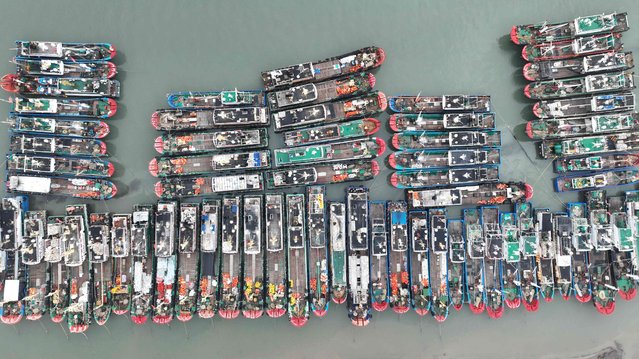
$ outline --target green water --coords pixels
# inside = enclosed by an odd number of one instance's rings
[[[14,70],[9,61],[14,40],[103,41],[113,42],[120,50],[116,58],[123,90],[118,115],[110,122],[113,128],[108,140],[111,157],[117,165],[115,180],[121,191],[115,200],[94,204],[94,211],[128,212],[133,204],[156,200],[152,190],[153,179],[147,172],[148,161],[156,154],[151,145],[156,135],[148,120],[152,110],[165,106],[165,94],[170,91],[245,88],[261,88],[260,71],[309,60],[320,59],[373,44],[385,48],[388,61],[376,72],[378,89],[388,93],[425,94],[460,93],[491,94],[503,140],[501,176],[507,180],[525,180],[535,186],[534,204],[560,211],[563,202],[577,200],[575,195],[556,196],[552,190],[550,161],[536,159],[533,143],[525,139],[522,120],[533,118],[521,90],[525,83],[520,73],[520,48],[513,45],[506,36],[513,24],[550,20],[567,20],[577,16],[616,11],[629,11],[632,30],[624,35],[625,50],[637,50],[639,39],[639,4],[635,1],[369,1],[151,1],[1,1],[0,44],[4,45],[2,74]],[[453,311],[443,326],[411,313],[400,317],[390,312],[375,314],[372,323],[364,329],[354,328],[346,318],[346,307],[332,304],[327,318],[312,318],[305,329],[293,329],[285,319],[194,320],[185,326],[175,320],[171,327],[134,327],[130,320],[113,316],[106,328],[92,327],[86,335],[66,338],[61,329],[46,319],[37,324],[25,321],[16,327],[0,326],[0,358],[122,357],[127,358],[309,357],[348,358],[511,358],[560,357],[593,353],[597,348],[619,342],[630,358],[637,354],[639,304],[620,302],[612,318],[603,318],[591,306],[556,299],[552,304],[543,303],[538,313],[508,310],[499,322],[484,316],[476,317],[466,308],[460,313]],[[404,194],[387,186],[387,170],[369,184],[373,199],[400,199]],[[65,202],[51,199],[45,206],[57,215]],[[334,186],[329,189],[330,199],[341,198],[344,186]],[[0,130],[0,143],[6,144],[7,133]],[[272,143],[281,146],[279,136],[272,136]],[[9,105],[0,103],[0,111],[7,113]],[[38,199],[34,205],[44,207],[45,199]],[[378,136],[388,138],[384,131]]]

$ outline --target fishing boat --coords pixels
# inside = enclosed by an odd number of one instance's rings
[[[330,300],[329,274],[328,271],[328,252],[326,222],[326,190],[324,186],[311,186],[307,188],[307,199],[308,255],[309,291],[310,308],[316,316],[320,317],[324,316],[328,312]]]
[[[378,175],[380,171],[379,165],[375,160],[365,161],[347,162],[331,164],[319,164],[312,166],[303,166],[270,171],[266,173],[266,180],[267,188],[271,189],[275,189],[308,185],[319,185],[357,181],[364,181],[369,180]]]
[[[428,213],[425,211],[410,211],[408,214],[409,232],[411,243],[410,247],[411,251],[410,264],[411,273],[410,277],[411,283],[411,304],[414,310],[421,316],[426,315],[431,308],[432,295],[432,291],[429,274],[430,267],[428,262],[429,258],[429,248]]]
[[[14,106],[12,110],[21,115],[47,115],[77,117],[108,118],[113,117],[117,110],[117,102],[113,99],[104,97],[93,99],[70,99],[48,98],[30,98],[18,97],[13,100]]]
[[[284,195],[280,193],[270,193],[265,195],[266,210],[265,208],[266,230],[265,277],[266,288],[265,305],[267,315],[272,318],[278,318],[284,315],[287,309],[287,275],[288,271],[287,266],[287,250],[285,247],[285,240]]]
[[[331,277],[330,281],[331,287],[330,294],[334,303],[341,304],[346,301],[348,287],[347,274],[346,232],[346,208],[344,203],[338,202],[331,202],[329,205],[329,216],[330,224],[329,228],[330,242],[330,257],[331,263],[330,267]]]
[[[180,206],[180,213],[178,229],[178,244],[177,289],[175,304],[175,315],[178,320],[184,322],[191,320],[196,313],[197,307],[198,286],[199,282],[198,278],[199,256],[198,250],[200,229],[200,207],[199,203],[182,203]]]
[[[633,184],[639,182],[639,170],[635,169],[617,169],[609,171],[594,174],[578,175],[574,176],[558,177],[555,180],[555,190],[558,192],[573,191],[577,191]]]
[[[454,95],[432,96],[423,96],[419,95],[413,96],[403,95],[390,97],[388,100],[391,111],[398,113],[407,113],[420,114],[454,112],[490,112],[492,108],[491,105],[491,97],[484,95]]]
[[[368,71],[380,66],[385,61],[385,51],[381,48],[373,46],[357,50],[338,56],[328,58],[324,60],[308,62],[276,69],[262,72],[261,76],[266,90],[269,91],[276,89],[299,85],[305,83],[322,81],[364,71]]]
[[[428,169],[405,171],[398,171],[391,174],[390,178],[390,182],[394,187],[402,189],[413,188],[429,188],[453,185],[458,185],[491,182],[495,182],[499,180],[499,166],[483,166],[481,167],[455,168],[445,169]]]
[[[112,216],[111,227],[111,254],[114,263],[113,268],[113,282],[110,290],[111,294],[112,312],[117,315],[123,315],[129,312],[131,305],[132,282],[134,269],[132,265],[131,252],[132,224],[132,216],[129,214],[116,214]]]
[[[0,86],[6,91],[20,94],[21,95],[46,96],[63,97],[109,97],[116,98],[120,96],[120,82],[115,80],[96,78],[55,77],[41,76],[31,77],[20,76],[17,74],[6,74],[0,80]]]
[[[536,258],[538,250],[539,237],[536,230],[533,215],[533,210],[530,202],[523,202],[515,205],[515,212],[520,241],[520,246],[522,257],[520,261],[521,295],[525,309],[530,312],[534,312],[538,310],[539,306],[539,286],[537,278],[537,265]]]
[[[235,108],[228,108],[208,110],[193,110],[171,109],[158,110],[153,113],[151,117],[151,123],[155,129],[163,131],[200,130],[248,127],[263,127],[269,125],[269,118],[267,109],[264,107],[239,107]]]
[[[554,160],[554,169],[556,173],[568,173],[590,171],[595,171],[610,170],[627,167],[632,167],[639,166],[639,153],[635,152],[628,153],[612,153],[608,154],[573,157],[561,157]]]
[[[289,285],[288,292],[288,308],[289,319],[292,325],[296,327],[300,327],[305,325],[309,318],[309,286],[307,273],[308,267],[306,240],[305,205],[305,198],[304,194],[286,194],[286,211],[288,247],[288,281]]]
[[[27,320],[35,321],[40,319],[47,312],[46,300],[49,289],[50,274],[49,265],[44,259],[45,250],[46,224],[47,218],[46,211],[42,210],[36,211],[28,211],[25,213],[23,243],[20,253],[22,262],[27,266],[27,275],[26,294],[23,299],[24,313]]]
[[[450,296],[450,301],[454,309],[458,311],[462,308],[465,298],[465,280],[466,258],[466,247],[463,234],[464,228],[464,222],[460,219],[448,219],[447,225],[449,238],[448,261],[448,285]]]
[[[414,132],[408,131],[392,135],[391,143],[394,148],[400,150],[412,150],[433,149],[467,147],[501,147],[501,131],[466,131],[438,132],[418,131]]]
[[[611,221],[613,229],[613,236],[614,248],[611,253],[612,269],[619,296],[625,300],[631,300],[636,296],[637,290],[637,276],[633,258],[636,246],[630,220],[626,211],[625,204],[625,198],[622,196],[608,196],[608,208],[611,214]]]
[[[10,114],[8,120],[9,130],[13,133],[21,134],[46,135],[62,136],[66,137],[93,138],[97,139],[106,137],[110,131],[109,125],[105,122],[100,120],[55,118],[49,117],[33,117],[17,116]]]
[[[164,178],[160,181],[156,182],[154,189],[155,193],[158,197],[167,199],[188,197],[205,196],[219,193],[261,191],[263,188],[263,178],[261,173],[245,173],[247,174],[225,175],[210,177],[180,177]]]
[[[221,317],[227,319],[234,319],[238,317],[240,313],[240,305],[242,298],[242,277],[241,268],[242,256],[240,244],[241,219],[241,200],[239,196],[223,197],[221,204],[221,250],[220,277],[221,285],[218,302],[218,311]]]
[[[504,262],[504,240],[499,221],[500,217],[499,208],[492,206],[481,206],[480,210],[481,224],[483,228],[483,234],[486,241],[485,262],[486,309],[488,316],[494,319],[498,319],[503,315],[504,309],[503,260]]]
[[[612,32],[620,32],[627,31],[629,27],[627,13],[612,13],[610,14],[601,14],[579,17],[570,21],[558,23],[549,23],[546,21],[536,24],[520,25],[513,26],[510,33],[511,40],[516,44],[532,44],[558,41],[582,36]]]
[[[509,308],[514,309],[518,308],[521,303],[521,272],[520,267],[521,257],[521,253],[519,233],[519,229],[517,226],[517,217],[515,213],[506,213],[502,212],[499,219],[504,245],[504,259],[502,263],[504,302]]]
[[[605,190],[594,190],[592,191],[585,192],[591,233],[591,241],[595,251],[611,251],[614,247],[613,234],[613,230],[610,217],[610,213],[608,210]]]
[[[394,114],[390,116],[389,123],[390,129],[395,132],[414,131],[440,131],[463,130],[473,129],[488,130],[495,128],[495,113],[480,113],[468,112],[466,113],[425,114]]]
[[[133,283],[130,312],[133,323],[140,325],[145,324],[151,311],[153,305],[155,268],[154,250],[152,246],[152,234],[154,233],[155,205],[134,205],[132,216],[131,237],[131,250],[133,265]]]
[[[21,173],[42,175],[75,176],[95,177],[102,178],[111,177],[115,169],[113,164],[110,161],[99,159],[60,157],[43,156],[20,154],[7,154],[6,170],[11,173]]]
[[[395,152],[390,154],[387,161],[391,168],[399,170],[415,170],[433,168],[486,165],[500,165],[500,150],[497,148],[480,148],[478,149],[433,150],[410,150]]]
[[[263,198],[260,194],[256,196],[244,196],[243,201],[243,282],[242,311],[244,318],[257,319],[263,315],[264,307],[264,256],[263,247],[264,243],[263,234],[263,226],[262,222],[264,217],[263,202]]]
[[[155,302],[152,306],[152,318],[154,323],[159,324],[168,324],[173,320],[174,303],[174,298],[177,263],[177,258],[175,249],[176,235],[176,230],[178,219],[178,206],[177,202],[170,201],[168,202],[158,202],[155,214],[155,243],[154,247],[155,255],[155,285],[153,297]]]
[[[619,151],[623,152],[635,150],[639,150],[639,132],[623,132],[623,133],[594,136],[590,136],[568,139],[564,139],[545,141],[541,142],[539,146],[539,153],[541,157],[547,159],[562,156],[572,156],[594,154]]]
[[[219,275],[219,265],[220,261],[219,252],[220,222],[220,200],[203,200],[202,207],[200,242],[199,294],[197,297],[197,308],[198,316],[203,319],[209,319],[213,317],[217,309],[218,299],[217,299]]]
[[[534,44],[530,44],[523,47],[521,53],[524,60],[529,61],[535,61],[558,60],[593,54],[605,53],[612,51],[621,51],[623,45],[620,33],[608,33],[610,34],[595,35],[576,38],[553,42]]]
[[[112,295],[111,291],[113,284],[113,263],[111,255],[111,215],[108,213],[93,213],[89,215],[88,238],[88,254],[92,269],[93,283],[92,291],[93,305],[93,318],[98,325],[105,325],[110,316],[112,309]]]
[[[112,59],[116,54],[115,46],[109,43],[84,43],[62,42],[36,41],[16,41],[17,49],[16,48],[18,57],[33,58],[48,58],[63,59],[82,63],[86,61],[105,60]]]
[[[312,126],[321,125],[370,116],[386,110],[387,104],[387,100],[384,93],[377,91],[363,96],[350,99],[334,101],[322,104],[312,105],[291,109],[282,110],[271,113],[275,127],[275,132],[281,132],[286,130]]]
[[[615,72],[591,75],[580,77],[533,82],[525,86],[524,91],[525,96],[532,99],[545,99],[562,98],[606,92],[615,92],[627,90],[631,90],[635,88],[633,76],[635,72],[629,71],[623,71],[621,72]]]
[[[243,106],[252,107],[265,106],[265,100],[264,93],[259,90],[236,90],[214,91],[190,91],[169,93],[167,96],[168,105],[173,108],[180,109],[211,109],[229,107],[239,107]]]
[[[567,213],[555,213],[553,220],[553,227],[555,244],[556,248],[554,273],[555,275],[555,285],[562,296],[565,300],[569,300],[570,296],[572,295],[573,281],[572,256],[573,252],[572,245],[572,221]]]
[[[349,187],[347,190],[346,200],[347,216],[347,232],[348,247],[347,251],[348,257],[347,261],[348,273],[348,290],[347,299],[348,315],[353,325],[358,326],[364,326],[368,325],[372,316],[371,306],[370,260],[369,237],[369,190],[365,187]]]
[[[93,156],[98,157],[107,155],[107,148],[106,143],[100,140],[91,139],[71,138],[57,137],[35,136],[21,135],[15,134],[10,136],[9,143],[9,150],[14,153],[28,153],[51,154],[73,156]]]
[[[463,209],[464,235],[466,242],[468,257],[466,261],[466,301],[469,305],[469,309],[475,314],[480,314],[485,310],[487,301],[486,289],[485,270],[485,264],[484,260],[486,251],[486,240],[483,234],[483,228],[480,222],[480,216],[479,211],[475,208]]]
[[[388,250],[387,248],[388,234],[386,222],[386,201],[371,201],[369,206],[370,212],[369,216],[371,233],[370,236],[371,260],[371,305],[373,309],[380,312],[386,310],[389,305],[390,294],[389,285]]]
[[[388,256],[389,263],[388,268],[390,283],[390,290],[388,296],[388,301],[393,311],[398,314],[406,313],[409,309],[411,304],[411,288],[410,277],[408,225],[407,214],[407,204],[403,201],[389,201],[387,207],[390,229],[390,252]]]
[[[1,301],[0,312],[0,320],[3,324],[14,325],[20,322],[25,312],[23,301],[24,300],[27,281],[26,265],[20,261],[19,251],[6,251],[0,259],[0,267],[2,267],[4,273],[0,274],[2,281],[0,285],[2,292],[0,296]],[[20,218],[20,226],[22,223],[22,218]]]
[[[62,230],[62,242],[64,250],[63,256],[65,265],[67,268],[70,282],[69,287],[69,302],[66,309],[67,315],[67,324],[71,333],[84,333],[88,328],[91,322],[91,317],[93,306],[93,301],[92,290],[93,286],[92,273],[92,264],[89,258],[87,258],[87,238],[88,218],[87,205],[70,205],[66,207],[66,213]]]
[[[553,301],[555,290],[554,271],[556,258],[555,257],[557,246],[553,234],[553,214],[548,208],[536,208],[533,213],[535,218],[535,228],[537,233],[539,246],[536,258],[538,270],[537,274],[540,293],[541,297],[547,302]]]
[[[69,285],[68,270],[65,265],[63,260],[64,246],[62,240],[64,217],[56,216],[51,216],[47,218],[47,228],[46,232],[44,260],[50,265],[51,275],[50,279],[49,290],[45,297],[47,309],[53,322],[60,323],[66,319],[66,309],[68,305],[69,297]]]
[[[320,162],[342,162],[348,160],[372,159],[383,154],[386,147],[384,140],[380,138],[370,138],[372,139],[346,141],[342,142],[289,148],[274,149],[274,162],[276,167],[309,164]]]
[[[270,92],[266,95],[267,102],[271,111],[277,111],[286,108],[303,106],[327,102],[366,94],[374,88],[376,81],[375,77],[370,73],[358,73],[343,78],[333,79],[321,82],[304,84],[283,89],[278,91]]]
[[[179,155],[205,153],[222,150],[239,150],[256,149],[268,147],[268,138],[267,129],[262,128],[258,129],[243,129],[223,131],[201,132],[196,132],[184,134],[165,134],[156,138],[154,142],[154,147],[157,152],[163,155]]]
[[[449,235],[447,226],[446,209],[442,208],[440,209],[431,209],[428,211],[430,232],[431,253],[429,257],[429,277],[430,285],[432,289],[432,298],[431,313],[436,320],[441,323],[446,320],[448,316],[451,299],[448,283],[448,261]]]
[[[439,189],[408,190],[406,196],[410,209],[423,209],[431,207],[437,207],[457,205],[493,205],[522,202],[531,198],[533,194],[533,189],[531,185],[519,182],[498,182],[466,186],[461,186]]]
[[[563,117],[586,116],[592,114],[598,114],[616,112],[634,111],[635,107],[635,98],[633,93],[626,92],[615,94],[605,94],[571,98],[547,100],[540,101],[534,104],[532,112],[535,116],[543,119],[557,117]]]
[[[191,155],[179,157],[166,157],[154,158],[148,165],[149,172],[156,177],[199,175],[228,171],[258,170],[268,168],[270,168],[271,163],[269,150],[229,153],[206,155]]]
[[[25,175],[9,175],[6,184],[7,192],[12,192],[29,194],[52,195],[56,195],[87,199],[100,200],[108,200],[115,196],[117,192],[117,187],[112,182],[101,179],[71,178],[53,177],[45,177]]]
[[[635,113],[624,113],[620,114],[612,114],[596,115],[591,117],[569,118],[556,118],[533,121],[529,121],[526,127],[526,133],[532,139],[549,139],[611,133],[625,131],[635,131],[639,129],[639,114]]]
[[[6,197],[1,199],[0,204],[0,251],[6,252],[19,250],[23,242],[23,224],[24,212],[28,211],[29,201],[28,196],[17,196],[15,197]]]
[[[117,67],[114,63],[107,61],[101,61],[81,62],[70,60],[42,59],[34,58],[16,58],[12,61],[17,65],[16,74],[20,76],[53,76],[68,77],[91,78],[113,78],[117,73]]]
[[[591,282],[589,268],[589,253],[592,248],[590,240],[590,228],[586,214],[586,204],[581,202],[572,202],[567,204],[567,210],[572,226],[572,244],[574,251],[572,254],[573,280],[573,292],[576,299],[581,303],[590,302],[592,295]]]
[[[282,133],[286,146],[297,146],[315,144],[332,141],[343,140],[374,135],[381,127],[380,122],[373,118],[364,118],[341,123],[331,124],[316,127],[286,131]]]
[[[604,53],[575,58],[559,60],[536,61],[524,65],[523,70],[523,74],[526,79],[530,81],[541,81],[587,75],[595,73],[626,70],[634,67],[634,60],[631,52],[617,52],[613,51]]]

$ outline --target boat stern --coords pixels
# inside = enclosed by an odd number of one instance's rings
[[[392,153],[388,156],[387,161],[388,164],[391,168],[396,169],[397,169],[397,161],[395,153]]]
[[[505,307],[501,306],[497,308],[488,307],[486,310],[488,315],[491,319],[498,319],[502,317],[504,312],[504,308]]]
[[[109,177],[113,176],[114,172],[115,172],[115,168],[113,163],[111,162],[109,162],[107,168],[107,176]]]
[[[110,59],[112,59],[116,56],[117,52],[116,48],[113,44],[109,44],[109,49]]]
[[[627,290],[619,290],[618,292],[621,298],[627,301],[629,301],[635,298],[637,293],[637,292],[636,288],[630,288]]]
[[[374,176],[375,176],[379,175],[380,171],[380,167],[377,161],[373,160],[372,162],[371,160],[371,171],[373,175]]]
[[[168,315],[155,315],[157,316],[153,316],[153,321],[155,324],[162,325],[167,324],[168,326],[172,320],[172,316]]]
[[[615,309],[616,303],[614,300],[610,300],[605,306],[600,303],[599,301],[595,301],[595,305],[596,309],[600,314],[605,315],[607,316],[612,314],[613,313]]]
[[[469,307],[472,313],[476,314],[477,315],[481,314],[484,310],[485,308],[485,304],[484,302],[478,303],[480,304],[469,303]]]
[[[30,321],[36,321],[41,319],[43,315],[44,314],[39,313],[37,314],[32,314],[26,315],[26,319]]]
[[[232,319],[236,319],[239,315],[240,314],[240,310],[236,309],[220,309],[219,312],[219,314],[222,318],[230,320]]]
[[[156,195],[158,198],[162,198],[163,193],[164,191],[164,187],[161,181],[158,181],[154,186],[154,191]]]
[[[177,319],[182,322],[186,322],[190,321],[193,317],[194,316],[190,313],[181,313],[177,315]]]
[[[4,316],[0,317],[0,321],[4,324],[9,325],[14,325],[20,322],[22,318],[22,314],[11,314]]]
[[[529,138],[534,139],[533,127],[533,123],[532,121],[528,121],[525,128],[525,132]]]
[[[89,325],[87,324],[74,324],[69,327],[69,331],[72,333],[83,333],[87,331],[89,327]]]
[[[392,311],[398,314],[403,314],[409,311],[410,308],[407,306],[394,306],[392,309],[394,310]]]
[[[513,309],[517,309],[521,304],[521,298],[517,297],[518,298],[508,299],[503,300],[508,307],[508,308]]]
[[[210,319],[214,317],[215,316],[215,312],[214,310],[206,309],[207,310],[202,310],[198,311],[198,316],[202,319]]]
[[[524,88],[524,90],[523,91],[525,96],[530,99],[531,97],[531,84],[527,84]]]
[[[523,302],[525,309],[529,312],[535,312],[538,310],[539,306],[539,302],[538,298],[534,298],[531,302],[525,301]]]

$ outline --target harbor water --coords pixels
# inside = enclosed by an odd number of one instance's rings
[[[81,42],[112,42],[117,48],[118,79],[123,83],[117,116],[109,120],[112,132],[106,139],[111,160],[117,165],[114,179],[119,189],[116,199],[90,203],[93,212],[129,213],[133,204],[155,202],[154,179],[147,171],[148,162],[156,154],[152,145],[157,135],[149,121],[152,110],[166,106],[167,91],[222,89],[261,89],[260,71],[311,60],[317,60],[371,45],[384,47],[388,59],[376,72],[377,88],[387,94],[491,94],[502,139],[501,179],[528,182],[534,186],[533,206],[559,211],[568,202],[577,200],[577,194],[556,194],[553,190],[551,161],[537,158],[535,144],[524,135],[524,121],[532,119],[531,104],[523,95],[521,48],[511,43],[508,34],[512,25],[542,21],[565,21],[581,15],[628,11],[631,30],[623,35],[626,51],[639,51],[639,3],[635,0],[611,1],[579,0],[404,1],[356,0],[186,1],[154,0],[0,1],[3,18],[0,26],[1,74],[12,72],[15,66],[10,63],[15,39]],[[112,316],[106,327],[92,326],[85,336],[67,334],[47,317],[38,322],[23,321],[17,327],[0,326],[0,359],[29,358],[220,358],[589,358],[608,347],[607,358],[639,357],[639,302],[618,301],[615,313],[607,318],[597,313],[592,305],[557,298],[551,303],[543,303],[537,313],[508,309],[501,320],[492,320],[486,315],[476,316],[467,309],[452,313],[447,321],[439,325],[429,316],[421,318],[411,311],[401,317],[389,311],[374,314],[371,324],[363,329],[351,326],[345,306],[332,304],[326,318],[313,318],[302,330],[291,327],[286,318],[249,320],[195,319],[185,324],[175,321],[170,326],[134,326],[129,318]],[[395,200],[403,198],[404,192],[388,185],[389,170],[385,169],[375,180],[368,182],[373,200]],[[79,201],[35,198],[31,205],[61,215],[65,204]],[[328,199],[343,199],[345,184],[328,186]],[[271,134],[272,148],[283,147],[280,135]],[[7,150],[7,131],[0,131],[0,149]],[[0,102],[0,113],[7,114],[11,105]],[[391,136],[385,128],[376,135],[387,140]],[[459,209],[450,209],[451,216],[459,216]],[[632,187],[609,190],[610,195]],[[389,114],[377,116],[385,123]],[[0,177],[5,178],[4,165],[0,168]]]

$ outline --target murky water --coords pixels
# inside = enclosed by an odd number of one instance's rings
[[[549,161],[536,159],[534,146],[523,134],[524,120],[532,117],[521,90],[525,82],[520,74],[520,50],[505,36],[513,24],[542,20],[566,20],[581,15],[624,10],[630,12],[631,31],[623,35],[627,51],[639,49],[639,4],[635,1],[412,1],[173,1],[147,0],[125,1],[6,1],[1,2],[0,42],[6,50],[0,53],[2,74],[12,71],[10,47],[15,39],[113,42],[118,48],[117,62],[124,93],[108,139],[110,155],[117,167],[115,180],[121,191],[115,200],[94,204],[95,211],[128,212],[133,204],[156,200],[146,164],[156,154],[151,145],[157,134],[148,122],[151,111],[165,105],[165,95],[168,91],[243,88],[261,88],[259,71],[303,61],[318,59],[374,44],[385,48],[388,61],[376,72],[378,89],[390,94],[491,93],[503,140],[501,175],[505,180],[525,180],[535,186],[534,205],[560,210],[565,202],[577,200],[575,195],[554,195],[551,184],[552,172]],[[125,357],[139,359],[169,357],[214,358],[218,357],[429,358],[520,358],[586,356],[618,341],[628,358],[638,356],[635,343],[639,328],[639,302],[618,303],[616,312],[609,319],[598,315],[592,306],[555,299],[554,303],[542,305],[538,313],[528,314],[522,309],[507,313],[498,321],[472,315],[466,308],[461,313],[453,312],[443,325],[411,313],[400,317],[391,313],[376,314],[369,328],[353,328],[346,318],[346,308],[332,304],[327,318],[312,318],[306,329],[294,329],[283,319],[193,321],[185,325],[134,327],[128,319],[112,317],[106,328],[92,327],[86,339],[80,335],[67,338],[61,329],[46,319],[39,323],[23,323],[16,328],[0,326],[0,358]],[[390,188],[386,181],[390,171],[386,171],[369,184],[373,199],[401,199],[404,192]],[[64,201],[50,201],[45,206],[55,214],[62,212]],[[330,199],[343,198],[343,185],[329,188]],[[0,132],[0,142],[4,149],[8,133]],[[271,136],[274,147],[282,145],[279,136]],[[0,109],[4,114],[10,107],[2,103]],[[41,198],[33,204],[44,206]],[[387,131],[378,135],[388,139]]]

